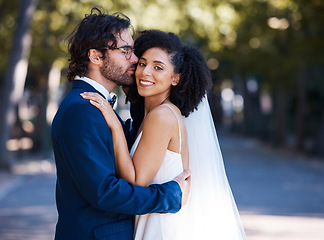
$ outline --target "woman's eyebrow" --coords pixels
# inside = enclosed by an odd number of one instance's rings
[[[166,66],[167,65],[163,62],[158,60],[156,60],[152,62],[157,63],[158,63],[162,64]]]
[[[162,61],[158,60],[154,60],[153,63],[158,63],[163,65],[166,66],[166,64]],[[142,60],[147,61],[147,59],[143,57],[139,58]]]

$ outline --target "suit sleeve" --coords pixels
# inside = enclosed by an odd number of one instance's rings
[[[86,101],[81,101],[66,113],[64,117],[64,123],[58,131],[59,135],[57,138],[56,147],[61,149],[60,151],[64,160],[64,171],[71,176],[72,181],[84,199],[96,209],[112,213],[140,215],[155,212],[169,212],[174,213],[180,210],[182,194],[180,187],[174,180],[160,185],[152,185],[146,188],[134,185],[116,177],[113,147],[111,133],[102,115],[99,110]]]

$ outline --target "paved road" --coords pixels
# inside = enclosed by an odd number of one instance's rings
[[[245,229],[249,240],[324,240],[324,160],[310,159],[287,152],[274,150],[254,140],[245,139],[220,133],[219,138],[229,181],[240,212]],[[53,239],[55,224],[57,217],[54,198],[55,182],[55,170],[52,160],[28,160],[15,165],[15,174],[0,173],[0,240],[48,240]]]
[[[249,240],[324,240],[324,159],[316,159],[294,154],[288,151],[282,151],[275,150],[254,140],[243,138],[230,136],[226,134],[220,134],[219,139],[222,150],[228,178],[241,215],[244,226]]]
[[[56,219],[57,219],[57,215],[55,205],[55,197],[54,193],[55,187],[55,174],[52,172],[48,172],[40,169],[39,162],[29,161],[28,163],[24,163],[23,169],[25,173],[12,176],[2,173],[0,179],[2,182],[2,188],[0,191],[0,240],[48,240],[53,239]],[[43,163],[51,164],[49,161],[44,160]]]

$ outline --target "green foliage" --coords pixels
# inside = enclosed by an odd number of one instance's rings
[[[180,36],[185,43],[195,45],[202,50],[206,58],[219,63],[219,68],[213,72],[217,85],[215,89],[221,90],[221,82],[231,80],[242,86],[241,80],[232,80],[238,76],[244,78],[252,76],[258,79],[260,92],[265,91],[275,96],[279,87],[283,89],[288,99],[292,99],[288,106],[286,111],[290,119],[295,112],[290,108],[298,108],[297,100],[298,96],[296,87],[300,81],[302,69],[307,68],[309,73],[307,76],[309,84],[305,87],[307,105],[316,106],[315,101],[323,101],[324,97],[322,74],[324,59],[324,1],[320,0],[196,0],[107,0],[103,1],[95,0],[49,0],[39,1],[38,8],[33,17],[32,29],[33,42],[29,65],[28,84],[36,86],[42,83],[53,63],[57,64],[64,70],[68,65],[68,57],[66,39],[78,23],[90,10],[94,6],[101,6],[109,12],[123,12],[130,18],[136,31],[153,28],[174,32]],[[0,0],[0,39],[1,43],[0,58],[0,82],[4,73],[11,43],[11,38],[14,30],[18,5],[17,1],[8,1]],[[317,97],[308,97],[314,93]],[[62,80],[66,81],[63,75]]]
[[[16,21],[18,9],[18,2],[16,1],[10,1],[0,0],[0,55],[0,86],[2,80],[5,73],[5,69],[7,66],[7,64],[9,52],[12,46],[12,42],[11,41],[16,24]]]

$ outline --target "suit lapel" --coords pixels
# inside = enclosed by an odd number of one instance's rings
[[[94,92],[98,93],[105,99],[106,99],[104,95],[98,91],[92,86],[86,82],[81,80],[77,80],[77,79],[73,81],[72,88],[80,88],[86,90],[88,92]]]

